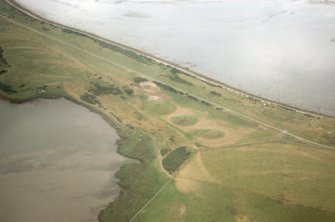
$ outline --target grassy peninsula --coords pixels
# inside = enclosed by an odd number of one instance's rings
[[[123,155],[140,161],[123,166],[117,174],[122,190],[118,198],[107,206],[99,215],[99,221],[229,221],[245,222],[294,221],[335,221],[335,119],[299,110],[242,93],[211,80],[196,76],[192,73],[138,52],[75,30],[30,17],[7,4],[4,0],[0,0],[0,97],[15,102],[22,102],[38,98],[55,98],[64,97],[102,115],[120,133],[119,152]]]

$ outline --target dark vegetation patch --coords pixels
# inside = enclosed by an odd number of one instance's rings
[[[13,89],[11,85],[6,84],[2,82],[0,82],[0,90],[8,94],[12,94],[17,93],[17,91]]]
[[[191,152],[188,148],[183,146],[176,149],[169,153],[163,160],[163,166],[167,171],[171,173],[176,171],[191,155]]]
[[[89,91],[93,93],[96,97],[97,96],[108,94],[118,95],[123,94],[122,90],[117,86],[113,85],[115,84],[106,85],[108,84],[104,85],[98,83],[94,83],[92,87],[91,87]]]
[[[221,93],[219,93],[215,91],[211,91],[209,94],[210,96],[214,96],[221,97]]]
[[[168,85],[155,81],[154,82],[155,84],[159,86],[159,87],[163,89],[174,93],[178,93],[184,95],[184,93],[180,91],[179,91],[172,87]]]
[[[167,91],[171,91],[170,92],[182,95],[185,95],[191,99],[197,102],[200,102],[205,105],[208,106],[214,107],[214,105],[208,102],[191,95],[187,93],[185,93],[174,88],[170,86],[157,81],[154,81],[154,83],[158,85],[161,88]]]
[[[7,59],[5,58],[4,51],[1,46],[0,49],[0,75],[4,74],[8,71],[7,69],[9,66]]]
[[[94,41],[98,43],[101,47],[110,49],[114,51],[124,55],[128,57],[144,64],[151,64],[155,62],[151,59],[147,57],[129,50],[127,49],[125,49],[119,46],[104,42],[105,41],[102,41],[94,39]]]
[[[134,80],[135,83],[140,84],[138,83],[149,81],[145,78],[141,77],[135,77]]]
[[[181,76],[177,75],[181,73],[180,72],[179,70],[175,68],[171,68],[170,73],[172,75],[169,75],[169,79],[175,82],[176,82],[186,85],[190,86],[194,85],[192,83],[185,80],[179,77]]]
[[[123,88],[123,89],[126,94],[126,95],[131,96],[135,95],[134,94],[134,90],[130,88],[126,87]]]
[[[279,107],[288,111],[295,112],[297,111],[292,108],[290,108],[288,107],[283,105],[279,105]]]
[[[187,94],[188,97],[193,100],[199,102],[200,101],[197,97]]]
[[[151,64],[155,62],[151,59],[143,55],[137,53],[128,49],[126,49],[117,45],[110,43],[105,42],[101,40],[96,39],[86,34],[78,32],[77,31],[65,28],[62,28],[62,32],[68,34],[76,35],[76,36],[88,38],[92,40],[104,48],[110,49],[113,51],[124,55],[139,62],[146,64]]]
[[[205,81],[200,79],[201,81],[210,86],[213,87],[223,88],[223,87],[217,84],[212,83],[209,81]]]
[[[257,98],[250,96],[247,97],[250,101],[255,102],[261,102],[261,100]]]
[[[80,99],[86,102],[95,105],[93,104],[98,104],[99,102],[96,97],[96,96],[93,95],[88,93],[84,93],[86,94],[80,96]]]
[[[201,104],[202,103],[207,106],[214,106],[212,104],[203,100],[201,100]]]
[[[75,35],[81,37],[85,37],[87,38],[94,39],[85,34],[71,30],[72,29],[62,28],[62,32],[66,34],[70,34]]]

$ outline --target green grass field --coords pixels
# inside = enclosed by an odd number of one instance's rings
[[[28,17],[0,0],[0,97],[15,102],[21,102],[37,98],[55,98],[64,97],[88,108],[104,117],[120,133],[119,151],[122,155],[139,160],[139,163],[123,165],[116,175],[120,180],[121,191],[119,197],[108,205],[98,216],[100,222],[111,221],[193,221],[280,222],[298,222],[303,221],[322,222],[335,221],[335,151],[288,135],[286,131],[313,142],[335,147],[335,118],[308,114],[273,103],[268,103],[236,92],[228,88],[187,75],[184,71],[162,64],[138,53],[66,28],[62,28]]]

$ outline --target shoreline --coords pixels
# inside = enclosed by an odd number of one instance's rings
[[[3,0],[8,4],[23,13],[29,16],[42,22],[46,22],[51,25],[61,28],[70,30],[104,42],[108,44],[115,45],[125,50],[131,51],[135,53],[146,57],[160,64],[162,64],[178,70],[183,74],[192,77],[201,81],[207,84],[226,89],[232,92],[245,97],[251,97],[257,100],[262,103],[269,103],[272,105],[286,109],[303,114],[312,116],[318,118],[322,117],[335,118],[335,117],[327,114],[309,110],[290,105],[280,102],[269,99],[261,96],[257,96],[241,89],[236,88],[218,80],[216,80],[203,74],[199,73],[188,68],[183,67],[179,65],[168,61],[132,47],[116,42],[112,40],[101,37],[93,33],[88,32],[71,27],[66,26],[61,24],[44,18],[25,8],[14,0]]]
[[[106,209],[106,205],[107,207],[110,202],[115,202],[119,197],[123,187],[119,183],[120,179],[117,177],[117,173],[119,172],[121,168],[128,164],[132,164],[134,163],[141,164],[141,159],[135,159],[129,156],[122,152],[121,147],[119,144],[125,139],[123,135],[123,131],[121,128],[122,122],[113,116],[114,115],[108,116],[104,112],[99,112],[99,110],[95,109],[89,105],[80,102],[70,96],[65,95],[63,96],[57,96],[53,97],[43,96],[43,95],[27,99],[24,99],[15,101],[0,94],[0,101],[17,106],[28,104],[35,102],[39,100],[44,101],[48,101],[64,100],[74,105],[84,108],[88,112],[90,112],[96,115],[110,127],[114,130],[117,137],[115,144],[116,149],[115,149],[114,153],[123,157],[126,162],[120,165],[116,170],[114,174],[112,174],[113,178],[117,181],[115,184],[119,189],[118,195],[113,198],[109,200],[109,202],[106,202],[97,209],[98,214],[94,214],[94,218],[98,218],[101,212]]]

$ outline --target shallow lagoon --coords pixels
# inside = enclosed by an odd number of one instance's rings
[[[119,137],[116,131],[98,115],[85,108],[63,99],[53,100],[39,100],[22,104],[12,104],[0,100],[0,193],[0,221],[7,222],[25,221],[30,222],[42,221],[47,222],[73,222],[96,221],[99,211],[119,194],[117,180],[114,175],[121,165],[129,161],[117,153],[116,141]]]
[[[315,0],[311,1],[299,0],[294,1],[286,0],[277,1],[271,0],[254,0],[180,1],[90,0],[15,0],[30,10],[46,18],[63,24],[81,29],[131,46],[195,70],[233,86],[252,93],[258,95],[299,107],[335,116],[335,5],[333,0],[328,0],[329,4],[322,4]]]

